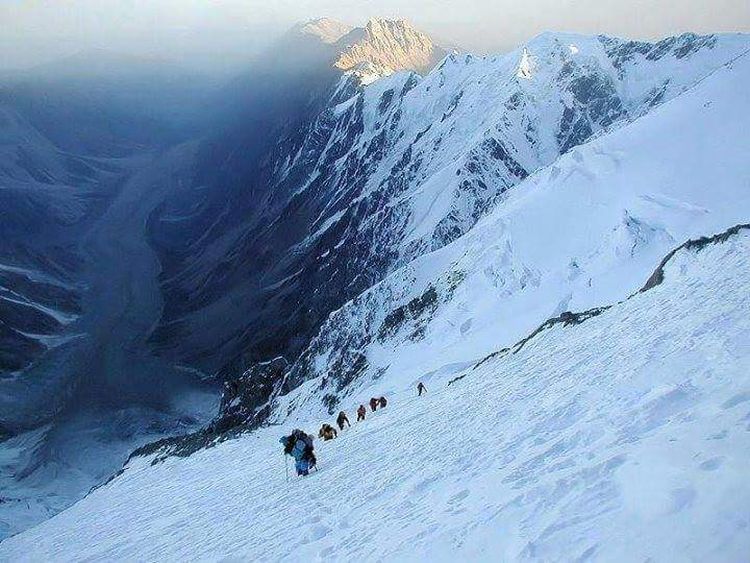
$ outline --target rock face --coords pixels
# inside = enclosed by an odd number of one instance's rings
[[[419,73],[427,72],[441,60],[447,53],[442,47],[435,45],[429,36],[419,31],[404,20],[376,19],[369,20],[365,27],[356,29],[338,40],[337,45],[341,52],[334,64],[338,68],[345,71],[351,70],[364,65],[376,73],[382,76],[403,70],[413,70]]]
[[[284,374],[289,366],[284,358],[280,357],[269,361],[256,364],[239,377],[225,382],[221,399],[220,412],[217,418],[210,424],[214,432],[221,432],[242,424],[251,427],[259,424],[266,419],[270,411],[269,398],[278,394],[281,389]]]
[[[284,358],[279,357],[269,361],[256,364],[239,377],[225,381],[222,392],[219,412],[207,426],[193,433],[166,438],[147,444],[133,452],[130,458],[158,453],[152,462],[156,463],[170,456],[186,457],[201,449],[211,446],[240,434],[257,428],[266,422],[274,406],[273,399],[290,390],[284,387],[285,382],[284,375],[290,366]]]

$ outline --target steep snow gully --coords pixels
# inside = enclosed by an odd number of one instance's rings
[[[58,516],[0,544],[1,560],[311,560],[456,560],[672,560],[677,553],[699,560],[742,560],[750,550],[750,494],[744,480],[750,469],[750,348],[750,231],[747,227],[724,239],[681,249],[663,266],[664,281],[578,324],[559,323],[542,330],[517,351],[498,354],[475,367],[455,368],[433,375],[428,395],[416,398],[412,380],[403,382],[385,410],[372,414],[332,442],[318,444],[320,472],[285,483],[283,459],[276,440],[283,430],[316,421],[292,419],[184,459],[172,458],[153,466],[147,458],[134,459],[124,474]]]

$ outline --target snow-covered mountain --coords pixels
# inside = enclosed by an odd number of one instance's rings
[[[278,389],[291,389],[314,378],[316,409],[335,410],[340,402],[366,388],[388,386],[390,377],[415,379],[511,345],[545,319],[573,310],[585,310],[622,299],[636,291],[663,254],[683,240],[717,232],[746,221],[750,212],[744,131],[750,123],[750,101],[744,91],[750,77],[750,59],[744,54],[719,69],[671,103],[563,155],[551,165],[530,176],[463,237],[400,268],[332,314],[289,372],[289,381]],[[718,144],[706,139],[724,139]]]
[[[283,131],[264,157],[256,179],[230,195],[215,184],[198,183],[180,192],[152,217],[150,228],[163,263],[164,316],[152,339],[162,354],[208,373],[231,377],[260,362],[282,354],[293,361],[334,311],[403,266],[460,238],[512,193],[530,174],[554,162],[560,155],[608,129],[616,129],[676,96],[749,47],[745,36],[698,36],[689,34],[652,44],[564,34],[545,34],[505,56],[490,57],[451,54],[423,78],[412,72],[399,72],[363,86],[357,72],[343,74],[318,104],[319,111]],[[526,327],[552,313],[549,307],[528,319]],[[207,193],[221,194],[220,202],[206,202]]]
[[[309,546],[287,551],[262,528],[243,546],[222,528],[235,517],[251,518],[262,504],[236,512],[224,489],[237,473],[215,469],[253,461],[244,483],[288,513],[297,510],[268,487],[267,467],[279,427],[244,433],[267,423],[312,428],[332,412],[384,393],[394,399],[386,412],[321,452],[322,465],[340,473],[341,497],[371,498],[351,480],[362,463],[351,459],[366,440],[398,445],[383,458],[383,496],[373,514],[389,512],[415,490],[452,498],[451,532],[419,517],[431,495],[399,511],[418,516],[388,554],[403,557],[408,549],[485,557],[497,545],[511,558],[562,558],[570,540],[581,553],[618,555],[616,541],[593,546],[586,530],[612,538],[603,517],[648,519],[638,490],[616,488],[622,471],[639,480],[640,441],[668,439],[669,425],[648,423],[680,415],[680,435],[699,458],[703,454],[695,434],[705,414],[744,397],[742,333],[747,300],[721,297],[744,290],[748,230],[730,227],[748,222],[749,38],[742,35],[683,35],[652,43],[558,33],[545,33],[506,55],[482,57],[449,51],[403,21],[373,20],[357,29],[324,18],[296,26],[249,70],[212,97],[207,132],[137,148],[102,155],[74,149],[37,124],[26,123],[3,156],[4,173],[19,180],[14,206],[32,183],[41,191],[49,170],[71,187],[52,212],[42,205],[39,220],[80,211],[74,229],[63,229],[75,260],[51,280],[52,266],[0,261],[0,306],[69,321],[46,332],[23,330],[22,315],[1,316],[3,330],[46,345],[50,338],[80,336],[63,356],[15,340],[8,360],[31,367],[0,381],[3,410],[0,450],[0,533],[14,533],[69,505],[117,469],[127,450],[164,436],[132,454],[124,473],[42,527],[1,543],[0,558],[47,558],[63,543],[79,551],[53,553],[58,557],[148,558],[211,555],[296,557],[299,552],[346,558],[375,547],[369,539],[347,548],[330,523],[309,522]],[[748,449],[735,411],[728,407],[713,422],[733,438],[712,444],[706,467],[728,467],[726,492],[744,498],[736,473],[742,464],[727,452]],[[460,446],[477,427],[472,411],[503,430],[500,463],[467,462]],[[709,487],[698,472],[673,495],[679,511],[697,505],[703,522],[721,505],[733,519],[738,503],[701,499]],[[440,443],[451,423],[444,470],[422,477],[402,475],[419,442]],[[173,434],[193,429],[215,404],[197,378],[226,384],[218,413],[204,429],[177,439]],[[492,520],[488,506],[500,506],[514,528],[512,539],[471,523]],[[118,546],[109,543],[114,530],[123,529],[128,509],[145,523]],[[211,504],[216,520],[198,520],[201,531],[172,519]],[[165,500],[156,490],[173,486],[175,474],[197,486]],[[732,556],[744,547],[734,539],[724,547],[708,542],[705,553]],[[552,498],[550,508],[579,507],[573,523],[530,498]],[[429,403],[406,401],[417,379],[430,387]],[[668,536],[644,557],[687,545],[684,538]],[[93,539],[86,548],[69,539],[77,520]],[[706,362],[681,363],[710,353],[727,370],[717,377]],[[489,482],[505,483],[474,506],[461,501],[482,494]],[[601,513],[588,486],[608,491]],[[643,420],[624,434],[612,435],[622,420]],[[370,517],[355,525],[358,537],[371,537]],[[429,467],[436,459],[428,447],[414,463]],[[721,237],[682,247],[684,240],[724,232]],[[490,433],[475,443],[477,453],[495,442]],[[667,259],[643,293],[637,292],[666,255]],[[35,130],[43,137],[14,159]],[[471,479],[457,490],[450,474]],[[721,324],[720,342],[705,335]],[[597,434],[605,416],[613,432]],[[559,440],[581,437],[565,451]],[[214,496],[207,474],[221,481]],[[385,517],[394,530],[405,523]],[[608,391],[624,401],[603,400]]]
[[[361,222],[346,221],[351,230],[336,228],[337,217],[327,226],[337,238],[324,231],[294,248],[297,253],[314,248],[311,270],[321,268],[310,295],[296,295],[297,302],[326,292],[342,265],[359,264],[358,277],[395,247],[390,273],[331,313],[309,345],[288,368],[281,366],[272,373],[286,372],[282,381],[259,363],[225,391],[225,409],[206,434],[165,442],[166,451],[186,454],[242,424],[253,426],[303,403],[310,415],[333,411],[347,400],[372,387],[389,389],[391,378],[419,378],[476,360],[498,348],[511,345],[545,320],[573,309],[587,309],[619,300],[636,291],[661,257],[685,239],[719,231],[744,221],[750,209],[745,177],[746,146],[742,141],[748,115],[744,85],[748,79],[744,37],[730,37],[726,63],[707,71],[681,93],[674,81],[660,82],[673,101],[655,106],[642,79],[621,89],[638,93],[648,102],[630,103],[630,112],[580,148],[573,149],[512,185],[495,184],[497,193],[454,239],[436,239],[434,234],[441,218],[456,211],[451,202],[474,195],[460,192],[461,183],[450,185],[454,169],[467,176],[466,156],[476,153],[475,145],[461,154],[459,140],[452,141],[452,150],[438,155],[436,169],[448,161],[449,173],[436,176],[448,185],[430,179],[374,213],[358,212]],[[421,200],[429,212],[414,213],[420,221],[405,221],[395,240],[382,217],[401,204],[408,218]],[[378,80],[356,96],[378,100],[396,78]],[[431,88],[441,80],[444,64],[415,88]],[[399,178],[385,166],[386,173],[371,184],[378,187]],[[571,42],[544,36],[540,40],[570,50]],[[716,41],[693,37],[687,39],[716,48]],[[502,175],[484,176],[486,182],[510,177],[505,167]],[[527,46],[516,53],[522,62],[533,51]],[[613,46],[613,40],[597,38],[589,44]],[[329,266],[330,255],[339,253],[347,258]],[[414,240],[426,236],[428,243],[413,251]],[[688,83],[691,72],[674,72]],[[367,197],[352,197],[356,207]],[[345,188],[352,175],[338,180]],[[299,387],[304,395],[288,394]],[[330,171],[325,181],[337,181]],[[721,145],[707,140],[723,138]]]
[[[283,351],[299,349],[329,310],[329,303],[315,311],[297,310],[287,322],[278,323],[282,311],[265,305],[272,290],[274,303],[282,300],[285,292],[296,290],[274,291],[270,288],[299,269],[285,259],[276,260],[276,253],[286,253],[308,235],[325,194],[315,191],[295,198],[313,172],[314,161],[330,140],[330,126],[357,127],[356,117],[348,124],[349,114],[340,117],[334,106],[355,96],[367,82],[405,68],[413,71],[435,62],[440,49],[406,23],[375,20],[332,43],[307,29],[320,26],[317,21],[292,29],[247,76],[226,93],[233,104],[246,108],[232,118],[225,128],[203,140],[198,158],[191,165],[195,171],[193,182],[170,196],[152,215],[148,230],[165,268],[162,276],[166,310],[152,340],[163,355],[212,376],[220,371],[230,375],[253,360],[265,360]],[[338,60],[354,46],[367,46],[366,55],[350,72],[335,67]],[[387,49],[396,49],[399,59],[386,69],[380,59]],[[190,340],[210,324],[210,340]],[[429,50],[431,63],[423,56]]]
[[[429,72],[447,54],[445,49],[435,44],[429,36],[413,27],[406,20],[391,20],[375,18],[368,21],[365,27],[352,30],[336,42],[340,52],[334,64],[338,68],[345,71],[356,69],[364,70],[370,74],[369,80],[403,70],[413,70],[420,73]]]

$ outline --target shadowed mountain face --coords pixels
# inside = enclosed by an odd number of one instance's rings
[[[16,398],[13,389],[49,385],[49,377],[34,375],[50,357],[81,344],[88,332],[80,325],[96,311],[86,305],[94,291],[91,276],[104,266],[100,257],[92,254],[96,225],[107,220],[133,173],[145,167],[164,149],[196,133],[199,113],[212,84],[160,62],[122,57],[104,52],[92,52],[69,58],[57,65],[48,65],[6,77],[0,88],[0,167],[2,220],[0,224],[0,303],[3,339],[16,344],[2,350],[0,400],[7,404],[2,421],[19,429],[31,423],[24,415],[14,415],[34,393],[22,393]],[[64,406],[80,377],[80,368],[71,373],[64,369],[54,378],[61,384],[43,392],[44,409],[33,408],[35,424]],[[105,298],[114,296],[115,278],[102,285]],[[127,241],[138,235],[125,230],[119,234]],[[135,224],[132,228],[142,232],[144,226]]]
[[[2,429],[0,481],[0,537],[30,525],[68,506],[118,467],[132,449],[149,440],[189,429],[202,422],[215,394],[192,375],[150,355],[145,342],[162,309],[158,283],[159,263],[145,236],[146,215],[172,183],[167,163],[176,159],[165,149],[186,138],[195,136],[203,104],[212,84],[164,64],[91,52],[53,65],[6,77],[0,84],[0,425]],[[158,169],[158,181],[146,171]]]
[[[151,340],[163,355],[184,361],[213,376],[217,371],[230,376],[257,359],[298,352],[331,308],[349,293],[338,293],[344,279],[354,277],[346,270],[316,306],[302,305],[298,295],[313,293],[320,285],[316,278],[298,286],[290,276],[301,267],[297,260],[309,261],[306,267],[314,267],[315,257],[307,251],[295,258],[288,253],[307,236],[328,202],[317,188],[304,194],[295,194],[307,181],[321,156],[330,162],[346,155],[347,143],[356,141],[362,116],[341,124],[334,107],[351,100],[371,79],[392,74],[396,70],[424,70],[436,61],[440,49],[406,23],[372,19],[364,29],[355,29],[334,42],[330,32],[321,36],[318,29],[335,27],[329,22],[312,22],[292,30],[248,75],[235,81],[224,93],[231,122],[203,142],[195,166],[195,181],[167,199],[151,218],[148,231],[165,267],[162,277],[166,311]],[[363,46],[367,48],[360,63],[346,73],[334,65],[346,54]],[[333,150],[326,150],[335,128],[341,126],[351,133]],[[395,49],[399,58],[385,67],[380,59]],[[210,324],[212,336],[206,339],[199,336]],[[364,276],[356,287],[364,288],[371,278]],[[278,283],[287,277],[290,284]]]
[[[0,478],[0,534],[12,533],[64,508],[118,468],[129,452],[147,441],[192,429],[216,410],[216,389],[202,381],[241,352],[237,340],[218,350],[211,366],[193,360],[207,347],[215,346],[222,326],[243,331],[248,325],[239,318],[220,321],[209,312],[209,301],[191,297],[169,283],[176,272],[189,276],[196,265],[220,280],[222,263],[230,262],[237,236],[267,226],[288,201],[275,182],[279,162],[315,117],[323,112],[343,73],[333,65],[342,50],[336,42],[352,29],[331,20],[317,20],[293,29],[242,75],[218,89],[213,79],[184,72],[163,61],[127,58],[104,52],[85,53],[60,63],[5,77],[0,85],[0,236],[0,422],[4,462]],[[173,331],[174,304],[194,309],[216,328],[218,337],[202,341],[197,353],[156,355],[154,344]],[[235,275],[232,285],[248,286],[248,279]],[[213,244],[219,244],[222,254],[210,255]],[[266,243],[276,246],[275,233]],[[259,296],[251,306],[261,308]]]

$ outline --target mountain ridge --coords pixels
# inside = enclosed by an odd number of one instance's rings
[[[391,20],[380,18],[371,18],[363,28],[356,28],[338,40],[337,45],[341,51],[333,65],[342,70],[347,71],[367,64],[376,75],[383,76],[402,70],[412,70],[418,73],[429,72],[447,53],[444,49],[434,44],[428,35],[419,31],[405,20]]]
[[[680,60],[660,43],[650,44],[660,58],[639,47],[628,52],[631,59],[613,64],[606,50],[628,42],[612,43],[589,37],[578,54],[570,52],[568,38],[555,42],[543,37],[531,46],[532,55],[546,57],[535,79],[520,81],[515,75],[522,52],[492,57],[451,54],[425,78],[401,72],[363,87],[343,77],[328,107],[280,146],[267,179],[282,215],[266,229],[243,233],[234,245],[235,256],[255,257],[263,264],[275,264],[258,283],[282,294],[300,284],[309,284],[312,303],[290,317],[290,331],[297,332],[309,323],[317,324],[328,304],[317,300],[327,282],[314,276],[329,271],[340,277],[348,296],[354,296],[395,268],[462,235],[530,173],[618,121],[632,119],[671,98],[734,55],[746,39],[732,37],[709,40],[694,37],[703,47]],[[191,338],[179,326],[188,327],[191,314],[168,297],[186,291],[194,304],[206,299],[212,309],[220,306],[213,296],[230,294],[238,281],[254,275],[240,259],[226,265],[216,284],[198,262],[191,265],[190,282],[176,269],[165,289],[168,313],[154,337],[167,354],[177,338]],[[289,254],[282,259],[267,251],[276,237],[289,238]],[[271,337],[256,360],[278,356],[281,350]],[[559,98],[541,98],[544,89],[560,90]],[[226,334],[220,340],[225,344],[248,336]],[[236,374],[250,366],[235,365],[230,369]],[[251,355],[254,346],[247,341],[242,347]],[[362,266],[349,271],[348,263],[357,263]],[[218,244],[210,253],[225,253]],[[204,332],[195,326],[187,332]]]

